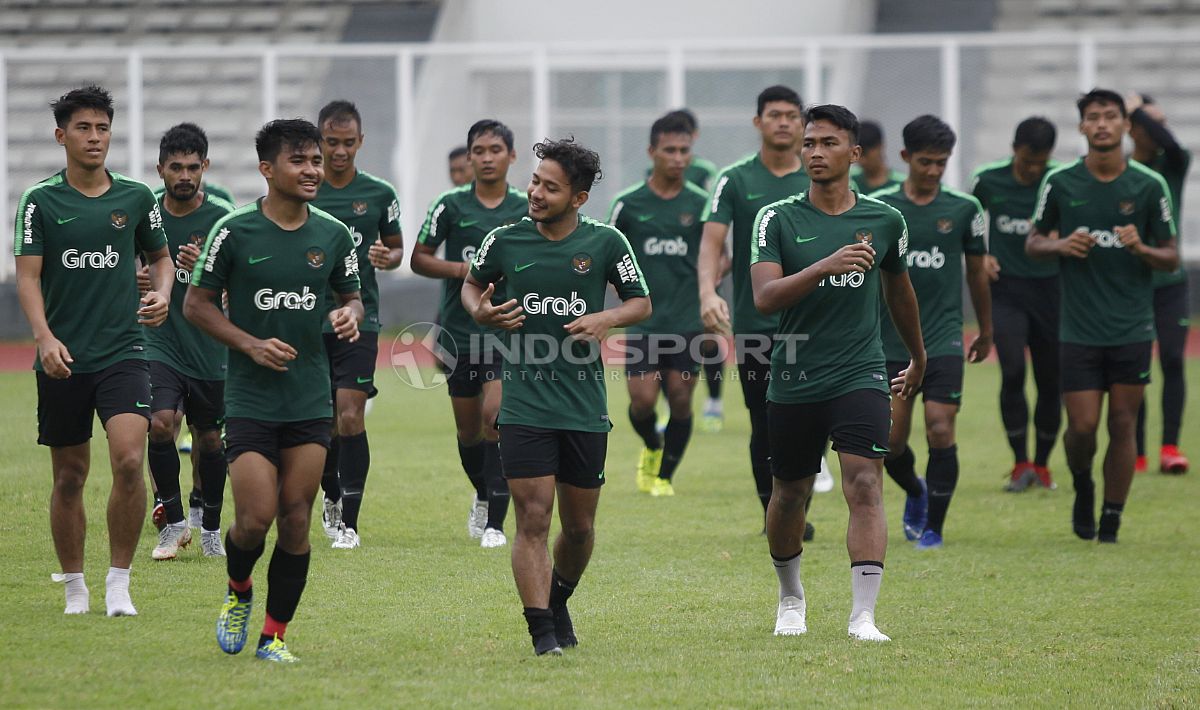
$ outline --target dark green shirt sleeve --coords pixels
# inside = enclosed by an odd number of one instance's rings
[[[1059,230],[1059,220],[1060,216],[1057,201],[1057,190],[1053,175],[1047,175],[1044,179],[1038,193],[1038,200],[1033,218],[1034,228],[1042,234],[1048,236],[1050,232]]]
[[[24,195],[18,206],[15,223],[14,246],[14,255],[19,256],[27,255],[32,256],[39,256],[43,254],[43,242],[42,211],[37,201],[36,192],[32,189]]]
[[[156,251],[167,246],[167,241],[162,218],[157,199],[148,186],[140,186],[143,219],[139,220],[135,235],[138,249],[144,252]]]
[[[631,246],[623,233],[613,229],[616,238],[611,241],[615,245],[612,251],[613,255],[607,271],[607,279],[615,288],[618,295],[623,301],[632,298],[650,296],[649,290]]]
[[[192,285],[198,287],[220,292],[226,286],[233,259],[232,253],[234,250],[231,229],[225,225],[225,219],[215,223],[193,270]]]
[[[338,237],[337,266],[331,270],[329,282],[330,286],[336,293],[343,294],[352,293],[360,290],[359,267],[358,254],[353,242],[353,238],[348,228],[342,226]]]
[[[966,210],[967,216],[966,225],[963,230],[963,253],[967,255],[978,256],[986,254],[988,250],[985,242],[986,226],[986,219],[981,203],[971,203]]]
[[[762,262],[782,263],[781,260],[779,238],[779,220],[775,219],[777,212],[768,206],[760,210],[756,218],[753,232],[756,236],[751,245],[751,264]]]
[[[486,236],[475,256],[470,269],[471,276],[479,283],[486,284],[497,282],[503,277],[503,271],[500,260],[501,252],[499,241],[500,231],[503,227],[493,231]]]
[[[390,186],[383,189],[383,203],[378,226],[380,237],[387,237],[401,234],[400,211],[399,202],[394,188]]]
[[[907,271],[907,262],[906,257],[908,250],[908,231],[906,222],[900,213],[896,212],[888,222],[893,231],[892,239],[889,240],[889,246],[879,265],[890,273],[898,274]]]
[[[442,195],[431,205],[426,218],[418,235],[418,243],[435,248],[444,242],[454,222],[451,205],[446,195]]]
[[[732,202],[736,199],[737,191],[732,184],[736,179],[727,171],[719,175],[714,186],[701,218],[701,222],[713,222],[727,225],[732,223],[734,207]]]

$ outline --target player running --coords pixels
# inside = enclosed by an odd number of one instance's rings
[[[896,209],[849,189],[849,167],[859,154],[856,117],[844,107],[829,105],[810,108],[803,138],[804,163],[813,183],[809,191],[763,207],[757,218],[751,258],[755,306],[765,313],[781,313],[779,336],[772,353],[768,394],[773,491],[767,513],[767,540],[780,585],[775,635],[806,634],[806,600],[799,573],[805,510],[826,447],[831,440],[841,462],[843,490],[850,511],[847,546],[851,563],[853,605],[847,630],[851,638],[872,641],[890,640],[875,625],[875,606],[881,583],[887,539],[882,499],[881,458],[886,455],[889,424],[889,389],[879,331],[879,306],[881,293],[911,355],[910,364],[890,383],[890,390],[904,401],[918,390],[926,363],[917,303],[906,272],[907,233],[904,219]]]
[[[323,499],[323,526],[335,549],[353,549],[360,546],[359,515],[370,465],[370,450],[364,421],[367,402],[379,392],[374,385],[380,325],[379,314],[379,288],[375,270],[394,270],[400,265],[403,255],[399,205],[395,190],[389,183],[355,167],[355,158],[363,143],[361,116],[353,103],[337,99],[324,106],[318,115],[325,178],[312,205],[334,216],[349,228],[357,251],[362,304],[365,312],[357,340],[340,339],[329,322],[324,323],[324,340],[330,368],[336,414],[334,428],[322,475]],[[326,295],[325,313],[335,308],[334,293]]]
[[[904,126],[902,158],[910,169],[903,184],[871,194],[903,214],[909,231],[907,267],[920,308],[920,321],[928,363],[920,386],[929,454],[924,482],[915,475],[915,456],[908,445],[914,401],[907,398],[893,400],[886,471],[908,495],[902,525],[907,539],[917,541],[917,549],[936,549],[943,545],[943,524],[959,475],[955,425],[963,394],[963,370],[962,265],[965,257],[967,282],[979,330],[968,349],[967,358],[970,363],[981,363],[991,351],[992,331],[990,296],[985,262],[985,215],[977,199],[940,183],[957,139],[952,129],[938,118],[924,114]],[[886,314],[881,318],[881,336],[889,377],[895,379],[906,367],[910,351]]]
[[[491,232],[478,251],[462,288],[462,302],[479,324],[514,331],[505,354],[503,395],[499,416],[502,462],[515,506],[517,529],[512,556],[514,576],[536,655],[557,654],[578,643],[566,604],[592,556],[596,507],[604,480],[609,418],[600,344],[612,328],[628,326],[648,318],[651,308],[648,289],[629,243],[618,230],[578,214],[600,172],[599,155],[568,139],[542,142],[533,147],[539,162],[528,185],[529,218]],[[556,496],[562,529],[554,544],[553,567],[546,549]],[[508,301],[492,306],[495,281],[506,280]],[[611,282],[623,303],[605,310],[605,294]]]
[[[1036,482],[1049,490],[1056,487],[1047,464],[1061,424],[1061,406],[1058,329],[1060,292],[1057,259],[1034,260],[1024,250],[1036,201],[1038,186],[1047,169],[1055,165],[1049,160],[1057,137],[1054,125],[1042,117],[1029,117],[1017,125],[1010,158],[982,165],[974,173],[971,191],[989,214],[989,255],[985,257],[990,279],[995,343],[1002,376],[1000,395],[1001,418],[1015,459],[1005,490],[1018,493]],[[1029,351],[1037,397],[1033,418],[1035,438],[1034,457],[1030,460],[1028,443],[1029,409],[1025,394],[1026,347]]]
[[[1179,263],[1169,189],[1161,175],[1122,154],[1121,145],[1129,124],[1122,96],[1106,89],[1094,89],[1077,100],[1081,132],[1089,143],[1086,156],[1050,171],[1043,180],[1026,250],[1033,257],[1059,257],[1062,288],[1060,330],[1063,397],[1068,418],[1063,443],[1074,485],[1073,530],[1080,538],[1115,544],[1134,472],[1136,417],[1149,379],[1154,327],[1152,270],[1173,271]],[[1103,465],[1104,487],[1099,529],[1096,525],[1092,464],[1096,448],[1096,437],[1105,391],[1108,395],[1107,427],[1110,438]]]
[[[214,226],[198,260],[184,306],[185,316],[202,330],[228,346],[226,449],[236,516],[226,535],[228,587],[216,626],[216,639],[223,652],[239,653],[246,643],[253,595],[252,573],[273,523],[278,535],[269,566],[265,621],[255,655],[262,660],[288,663],[296,661],[283,639],[307,582],[311,548],[308,539],[310,518],[331,433],[330,371],[322,337],[322,322],[329,319],[338,337],[353,343],[365,312],[359,296],[358,256],[348,227],[308,203],[316,198],[323,178],[320,131],[308,121],[296,119],[270,121],[255,136],[260,170],[268,185],[267,195],[227,215]],[[323,307],[328,288],[337,294],[338,306],[327,312]],[[228,318],[220,309],[221,290],[228,291]]]
[[[649,178],[616,195],[607,221],[625,235],[639,258],[648,285],[660,305],[652,317],[627,329],[625,347],[627,354],[626,375],[630,398],[629,419],[644,443],[637,468],[637,490],[656,496],[674,496],[672,480],[692,434],[692,398],[698,372],[703,325],[699,316],[696,264],[702,228],[699,218],[707,202],[707,193],[683,177],[691,157],[692,127],[678,111],[657,119],[651,127],[648,153],[654,164]],[[662,435],[656,429],[656,407],[660,388],[664,389],[671,415]]]
[[[513,133],[505,124],[487,118],[472,125],[468,132],[469,157],[475,180],[442,194],[431,205],[411,260],[414,273],[444,280],[438,321],[456,357],[455,367],[447,374],[447,386],[455,419],[458,451],[462,466],[474,489],[467,527],[470,537],[480,539],[481,548],[496,548],[508,543],[503,531],[509,505],[509,489],[502,472],[496,420],[501,398],[500,358],[485,341],[497,334],[476,324],[462,304],[461,289],[472,260],[483,241],[492,230],[521,220],[528,212],[527,196],[507,183],[508,170],[516,158]],[[438,258],[434,252],[444,243],[444,257]]]
[[[90,467],[90,442],[95,415],[99,417],[107,435],[113,483],[107,504],[110,566],[106,579],[106,612],[109,617],[137,615],[129,593],[129,574],[146,510],[142,467],[152,399],[142,326],[159,326],[167,319],[174,273],[158,207],[149,187],[105,169],[114,112],[110,93],[96,85],[70,90],[51,105],[56,123],[55,138],[65,151],[66,169],[28,188],[17,205],[14,246],[18,297],[37,344],[38,443],[50,448],[53,480],[50,508],[51,533],[62,572],[52,578],[65,583],[65,614],[88,613],[90,602],[82,568],[86,527],[83,491]],[[144,254],[150,267],[151,289],[139,298],[135,272],[137,251]]]
[[[467,146],[457,146],[449,152],[447,157],[448,165],[448,176],[453,186],[458,187],[466,184],[470,182],[472,178],[472,173],[469,155],[469,151]]]
[[[887,159],[882,127],[878,122],[868,120],[860,123],[859,134],[859,144],[863,154],[851,170],[851,185],[857,192],[868,194],[904,183],[906,176],[890,168]]]

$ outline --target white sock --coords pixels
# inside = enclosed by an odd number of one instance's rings
[[[106,580],[106,608],[108,617],[125,616],[136,616],[137,613],[129,594],[130,569],[110,567]]]
[[[865,616],[873,623],[876,603],[882,579],[883,563],[876,561],[852,562],[851,567],[853,605],[850,617],[850,623],[862,620]]]
[[[52,581],[65,583],[65,607],[64,614],[83,614],[88,612],[90,607],[89,592],[84,580],[84,575],[81,571],[73,573],[51,574]]]
[[[789,596],[804,600],[804,592],[800,577],[801,552],[797,552],[793,557],[781,559],[772,555],[772,559],[779,582],[779,599]]]

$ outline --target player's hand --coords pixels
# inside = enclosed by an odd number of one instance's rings
[[[727,302],[715,292],[702,297],[700,307],[701,317],[705,327],[708,332],[726,335],[731,333],[731,321],[729,308]]]
[[[280,372],[285,372],[289,369],[285,365],[297,357],[297,351],[291,346],[275,337],[264,340],[255,340],[249,349],[248,354],[256,364]]]
[[[1124,101],[1127,114],[1132,114],[1134,111],[1143,106],[1143,100],[1141,94],[1136,92],[1131,92],[1124,97]]]
[[[1114,227],[1114,231],[1119,239],[1121,245],[1130,253],[1136,256],[1141,254],[1144,250],[1145,244],[1141,239],[1137,227],[1131,224]]]
[[[924,360],[918,363],[914,358],[906,369],[899,372],[897,377],[890,381],[891,390],[894,395],[903,400],[909,399],[919,388],[923,380],[926,364]]]
[[[843,275],[849,273],[864,273],[872,268],[874,263],[875,251],[871,246],[860,242],[856,242],[842,247],[821,261],[822,272],[828,275]]]
[[[521,327],[525,319],[524,310],[517,305],[517,299],[512,299],[498,306],[491,305],[491,298],[495,290],[494,283],[489,283],[486,289],[481,294],[472,316],[480,324],[507,330],[514,330]]]
[[[190,274],[192,272],[200,254],[200,248],[190,242],[180,247],[176,260],[177,268],[185,270]]]
[[[1058,245],[1060,255],[1076,258],[1086,258],[1088,254],[1095,244],[1095,240],[1091,236],[1090,231],[1081,226],[1064,239],[1060,239]]]
[[[983,361],[987,358],[991,351],[993,343],[993,338],[991,333],[986,333],[980,332],[974,339],[969,347],[967,359],[969,363],[978,363]]]
[[[166,320],[169,308],[169,303],[165,297],[156,291],[147,291],[140,300],[142,305],[137,312],[139,324],[151,327],[158,327]]]
[[[329,312],[329,316],[333,329],[339,340],[343,340],[349,342],[354,342],[358,340],[360,334],[358,328],[358,320],[352,309],[348,305]]]
[[[144,295],[152,288],[149,266],[146,265],[139,268],[136,273],[136,277],[139,295]]]
[[[72,375],[69,365],[73,362],[73,358],[64,344],[53,336],[48,336],[36,342],[42,368],[47,376],[54,379],[66,379]]]
[[[578,318],[563,326],[573,340],[594,342],[599,343],[606,337],[613,324],[608,314],[602,311],[597,313],[587,314]]]
[[[368,260],[374,268],[381,270],[386,270],[391,268],[391,261],[390,256],[391,252],[390,248],[383,244],[382,239],[377,239],[370,247],[368,251]]]
[[[994,282],[998,280],[1000,276],[1001,268],[999,261],[994,255],[988,254],[984,256],[984,269],[989,281]]]

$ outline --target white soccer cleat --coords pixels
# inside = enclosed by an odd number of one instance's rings
[[[480,546],[483,548],[496,548],[505,546],[508,540],[502,530],[491,528],[487,528],[481,536],[481,542]]]
[[[890,637],[882,633],[875,625],[873,615],[869,613],[864,613],[857,619],[853,620],[849,623],[848,630],[849,636],[856,639],[865,641],[882,642],[891,641]]]
[[[481,501],[472,496],[472,506],[469,513],[467,528],[470,537],[474,539],[480,539],[484,535],[488,512],[488,503],[485,499]]]
[[[832,491],[835,485],[831,470],[828,465],[826,458],[822,456],[820,469],[816,476],[814,484],[814,491],[818,493],[824,493]]]
[[[186,520],[178,523],[165,525],[159,533],[159,539],[157,547],[152,552],[152,558],[159,561],[173,559],[177,557],[179,549],[184,548],[191,542],[191,531]]]
[[[322,524],[326,536],[332,540],[336,540],[339,535],[342,525],[342,501],[339,499],[336,503],[331,501],[327,498],[323,498],[323,505]]]
[[[202,529],[202,507],[198,506],[190,506],[188,520],[190,527],[196,529]]]
[[[332,543],[332,549],[341,549],[346,550],[360,547],[360,539],[356,532],[353,528],[342,527],[337,538]]]
[[[795,636],[807,633],[806,618],[806,600],[791,596],[786,596],[779,602],[777,610],[777,618],[774,635],[779,636]]]
[[[221,532],[219,529],[211,531],[201,529],[201,548],[202,552],[205,557],[226,557],[226,552],[222,541]]]

